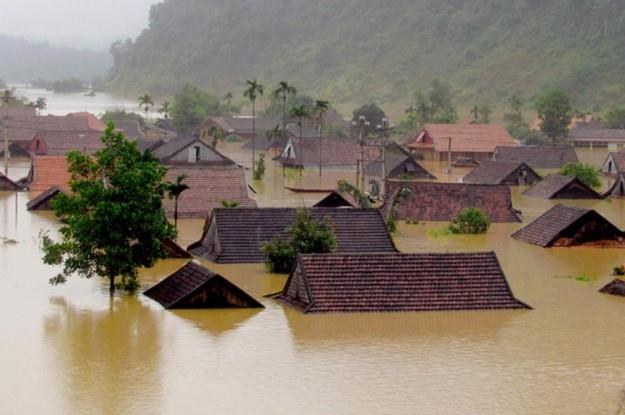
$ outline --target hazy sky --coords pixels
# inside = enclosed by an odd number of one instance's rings
[[[150,5],[159,2],[159,0],[0,0],[0,33],[8,34],[36,40],[46,40],[56,45],[103,50],[107,50],[111,43],[118,38],[136,37],[147,25]]]

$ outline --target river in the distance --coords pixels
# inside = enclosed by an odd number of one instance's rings
[[[287,277],[267,274],[262,265],[217,265],[201,261],[233,281],[266,305],[264,310],[207,310],[167,311],[141,294],[108,296],[106,280],[71,279],[66,285],[53,287],[46,282],[56,271],[42,263],[38,243],[39,232],[47,230],[54,236],[59,224],[50,213],[28,213],[25,208],[29,193],[0,193],[0,236],[16,239],[16,244],[0,244],[0,369],[0,413],[13,414],[300,414],[304,415],[423,414],[614,414],[625,383],[625,300],[596,292],[611,279],[611,268],[625,261],[625,250],[579,248],[541,249],[512,239],[508,236],[522,224],[497,224],[484,236],[439,236],[427,230],[443,225],[400,225],[395,241],[404,252],[496,251],[515,295],[535,309],[524,311],[305,315],[262,296],[280,290]],[[281,170],[270,165],[264,184],[254,183],[261,206],[311,204],[319,195],[296,195],[284,190]],[[625,229],[625,200],[576,202],[596,209]],[[514,205],[523,212],[526,224],[554,203],[525,197],[514,190]],[[180,267],[185,261],[169,260],[141,273],[142,288],[147,288]],[[303,186],[329,186],[348,173],[328,170],[320,181],[316,170],[304,175]],[[185,245],[198,239],[203,229],[201,220],[180,221],[180,242]],[[26,164],[14,166],[10,173],[14,179],[25,175]],[[445,179],[444,167],[429,165],[435,175]],[[246,153],[225,152],[236,158],[247,159]],[[588,274],[589,281],[575,280],[578,274]],[[298,177],[287,176],[288,184],[297,184]]]

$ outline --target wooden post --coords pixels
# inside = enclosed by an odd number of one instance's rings
[[[449,142],[448,143],[448,175],[451,175],[452,170],[451,163],[452,145],[452,138],[450,137],[448,137]]]

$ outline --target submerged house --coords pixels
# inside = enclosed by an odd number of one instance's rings
[[[32,160],[27,180],[27,188],[32,192],[44,192],[55,186],[65,190],[69,190],[69,183],[71,176],[68,170],[68,163],[65,156],[35,156]]]
[[[547,199],[601,199],[604,197],[580,180],[576,178],[567,176],[552,174],[554,175],[548,175],[542,180],[529,189],[524,192],[524,195],[532,197]]]
[[[218,263],[261,263],[264,259],[261,246],[275,237],[284,235],[286,229],[295,223],[296,209],[290,208],[242,208],[237,209],[214,209],[204,228],[201,240],[188,247],[189,252]],[[383,217],[378,209],[314,208],[311,212],[314,219],[319,220],[327,218],[331,225],[337,241],[336,253],[364,252],[375,253],[396,252],[396,248],[388,232]]]
[[[87,154],[93,154],[98,150],[105,146],[101,139],[102,135],[101,131],[92,130],[94,131],[59,131],[37,132],[31,142],[28,149],[31,154],[38,155],[63,156],[73,150],[77,150]]]
[[[529,224],[512,235],[513,238],[532,244],[543,247],[595,246],[616,247],[625,247],[625,234],[614,225],[594,210],[557,205]]]
[[[408,140],[406,144],[409,149],[424,160],[447,161],[451,154],[451,162],[461,158],[470,158],[479,162],[490,159],[498,146],[519,146],[503,126],[491,124],[425,124],[423,128]]]
[[[625,150],[609,153],[602,165],[600,169],[602,173],[613,176],[617,175],[621,172],[625,171]]]
[[[193,262],[188,262],[187,264],[159,283],[144,292],[146,296],[158,302],[166,309],[232,308],[264,308],[264,306],[244,291],[223,277]]]
[[[346,194],[342,194],[334,190],[314,205],[312,206],[315,208],[355,208],[359,205],[354,201],[352,197]]]
[[[21,186],[2,173],[0,173],[0,191],[16,191],[23,190]]]
[[[49,189],[41,193],[27,203],[27,211],[44,211],[53,210],[52,206],[52,202],[57,196],[63,192],[58,186],[54,186]]]
[[[605,194],[604,196],[608,197],[609,196],[623,198],[621,197],[625,197],[625,172],[620,172],[616,177],[615,181],[610,188]]]
[[[541,180],[541,176],[524,162],[508,161],[484,161],[478,167],[462,178],[463,183],[484,184],[493,184],[513,186],[518,186],[533,185]]]
[[[602,288],[600,291],[602,293],[618,296],[625,296],[625,281],[621,279],[614,279],[614,280]]]
[[[171,165],[200,165],[204,164],[212,166],[220,165],[225,166],[233,166],[236,164],[230,159],[216,150],[210,145],[202,139],[195,137],[187,137],[185,138],[175,138],[168,142],[164,143],[152,150],[154,156],[160,160],[162,164]]]
[[[492,159],[497,161],[525,163],[535,169],[558,169],[568,163],[575,163],[579,161],[577,154],[573,146],[567,145],[535,145],[531,146],[519,146],[509,147],[499,146],[496,148]]]
[[[313,139],[309,139],[289,138],[285,146],[281,149],[280,154],[273,159],[283,166],[300,168],[317,167],[321,164],[325,168],[338,168],[355,167],[360,156],[360,147],[356,141],[349,139],[325,139],[321,141]]]
[[[398,253],[374,254],[352,254],[348,255],[328,254],[298,255],[296,269],[291,273],[283,290],[276,298],[306,313],[389,312],[445,311],[456,310],[530,309],[527,305],[514,297],[494,252],[481,253],[404,254]]]
[[[385,156],[386,178],[398,178],[407,180],[420,179],[436,179],[436,177],[419,164],[417,160],[407,151],[397,144],[393,143],[386,146]],[[370,177],[379,182],[383,181],[383,164],[380,156],[379,159],[371,162],[364,167],[364,173],[366,177]]]
[[[568,137],[569,142],[576,147],[597,147],[608,148],[608,150],[615,151],[619,150],[625,147],[625,129],[611,129],[601,128],[577,127],[570,130]]]
[[[408,196],[397,205],[397,219],[402,220],[410,220],[440,222],[452,222],[463,209],[473,207],[481,209],[494,223],[521,222],[521,213],[513,208],[510,187],[503,185],[491,185],[456,183],[417,182],[409,181],[389,180],[387,186],[387,194],[391,195],[403,188],[409,190]]]

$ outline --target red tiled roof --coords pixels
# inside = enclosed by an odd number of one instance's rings
[[[295,222],[296,209],[288,208],[262,208],[258,209],[215,209],[207,223],[201,240],[191,245],[188,250],[193,254],[207,258],[219,263],[258,263],[263,262],[264,257],[261,251],[262,244],[277,236],[283,235],[286,229]],[[336,251],[341,253],[362,252],[397,252],[381,215],[378,209],[315,208],[310,211],[316,220],[329,219],[336,237],[337,243]]]
[[[449,137],[451,137],[451,152],[465,152],[490,153],[494,152],[497,146],[518,146],[518,143],[514,140],[503,126],[492,124],[425,124],[422,130],[417,133],[408,144],[408,147],[413,149],[432,148],[437,152],[447,152],[449,144]]]
[[[509,186],[499,185],[465,184],[461,183],[444,183],[389,180],[387,194],[391,195],[401,188],[406,188],[411,192],[397,207],[398,220],[411,220],[441,222],[452,222],[463,209],[471,207],[478,208],[488,215],[492,222],[498,223],[513,222],[520,222],[520,212],[514,209],[512,204]]]
[[[55,186],[59,187],[65,191],[69,191],[69,183],[71,176],[68,170],[68,164],[65,156],[35,156],[32,162],[31,171],[29,175],[30,179],[29,190],[33,192],[43,192]]]
[[[94,115],[88,112],[78,112],[76,113],[71,113],[67,115],[70,117],[82,118],[86,119],[88,129],[97,131],[104,132],[107,126],[104,122],[99,119]],[[139,137],[134,137],[137,138]]]
[[[103,133],[96,131],[49,131],[45,132],[38,132],[33,139],[29,150],[37,154],[54,155],[64,155],[73,150],[77,150],[89,154],[93,154],[98,150],[105,147],[101,139]],[[43,145],[37,146],[39,140]]]
[[[526,309],[527,305],[514,298],[496,256],[493,252],[482,253],[424,254],[403,254],[397,253],[354,255],[302,255],[298,257],[297,268],[290,276],[279,298],[307,313],[350,312],[399,312],[461,310]]]
[[[240,206],[244,208],[256,207],[256,202],[250,198],[244,172],[241,168],[235,167],[212,166],[202,165],[200,166],[170,166],[165,180],[171,182],[175,182],[176,178],[184,173],[188,177],[183,181],[190,188],[181,194],[178,203],[178,217],[182,219],[197,218],[205,219],[215,208],[222,207],[222,200],[239,202]],[[163,205],[168,216],[173,218],[174,212],[174,201],[166,197],[163,201]]]

